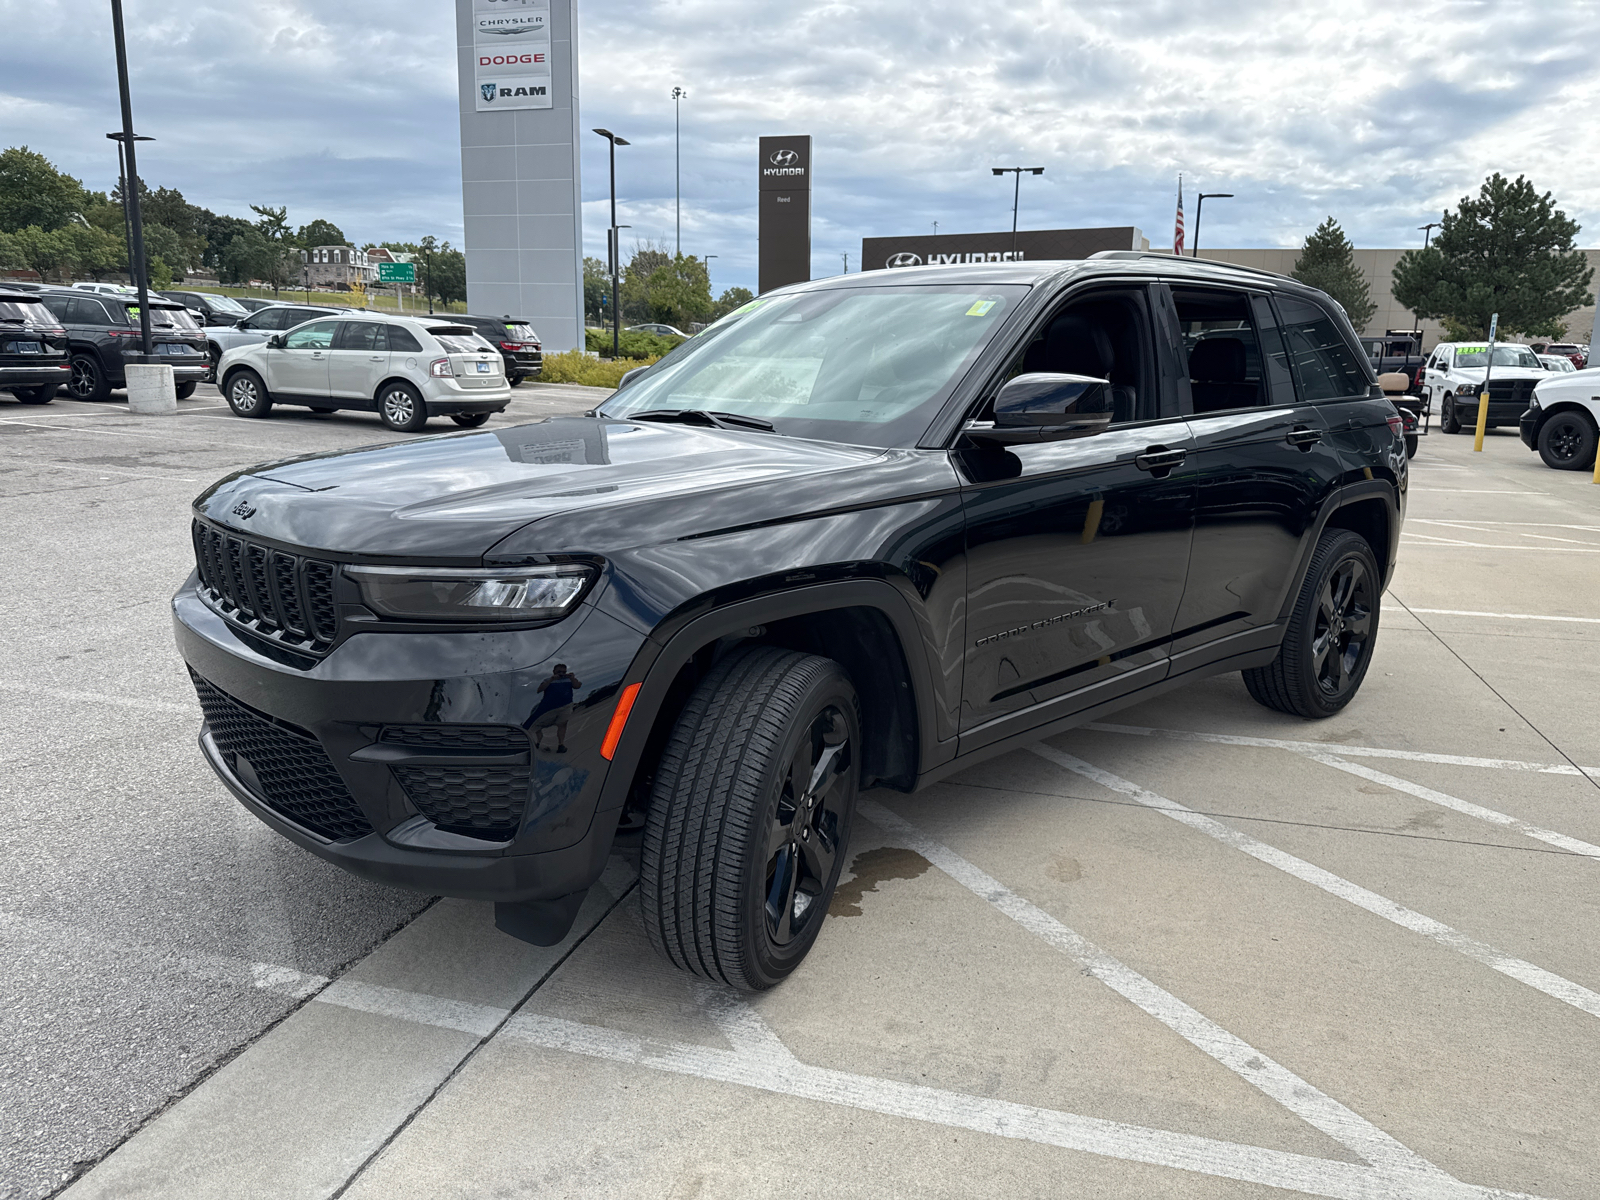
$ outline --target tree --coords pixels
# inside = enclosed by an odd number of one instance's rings
[[[174,263],[181,270],[188,265],[188,254],[182,239],[176,232],[164,225],[145,222],[144,229],[145,255],[152,279],[154,278],[154,261],[159,258],[167,268],[170,276]]]
[[[604,260],[586,256],[583,260],[584,310],[586,323],[604,324],[607,316],[610,292],[610,277]]]
[[[717,302],[713,314],[713,320],[718,319],[751,302],[755,297],[748,289],[741,287],[732,287],[725,290]]]
[[[623,271],[620,289],[620,304],[624,323],[639,323],[651,320],[648,291],[650,278],[658,269],[671,263],[673,257],[663,247],[650,242],[638,242],[633,254]]]
[[[14,233],[32,226],[45,233],[64,226],[85,204],[84,191],[79,181],[60,172],[42,155],[20,145],[0,151],[0,231]]]
[[[432,278],[433,293],[439,300],[447,304],[458,301],[464,303],[467,298],[467,274],[464,254],[445,241],[431,258],[430,274]]]
[[[342,245],[348,244],[345,235],[337,226],[326,220],[318,218],[300,228],[297,239],[301,247],[308,248],[319,246]]]
[[[38,273],[42,280],[48,280],[50,274],[71,264],[73,256],[73,248],[69,236],[60,230],[49,230],[33,225],[16,231],[12,236],[16,255],[24,265]]]
[[[1361,332],[1378,308],[1372,300],[1368,283],[1354,261],[1353,248],[1339,225],[1330,215],[1305,241],[1291,274],[1301,282],[1324,291],[1343,307],[1356,331]]]
[[[704,262],[691,256],[678,255],[671,261],[657,268],[647,279],[646,292],[649,319],[683,328],[693,323],[708,320],[714,307],[710,292],[709,278]]]
[[[298,248],[293,231],[286,222],[286,205],[275,208],[251,204],[250,208],[258,215],[256,229],[266,249],[259,259],[258,274],[272,287],[276,297],[281,287],[299,274]]]
[[[108,274],[124,271],[127,263],[127,252],[122,229],[111,232],[93,225],[85,226],[74,223],[55,232],[66,241],[75,270],[98,281]]]
[[[267,274],[267,263],[274,252],[256,227],[247,225],[244,231],[234,236],[219,256],[218,268],[225,280],[232,283],[247,283],[253,279],[263,277]]]
[[[1487,337],[1491,314],[1498,312],[1503,334],[1554,335],[1564,330],[1563,316],[1589,302],[1594,273],[1573,241],[1580,226],[1555,207],[1551,192],[1540,195],[1523,175],[1510,182],[1497,172],[1484,182],[1477,197],[1463,197],[1457,210],[1443,214],[1440,230],[1429,249],[1404,253],[1393,271],[1393,293],[1397,301],[1422,317],[1442,319],[1452,340]]]

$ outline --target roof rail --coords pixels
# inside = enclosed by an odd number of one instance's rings
[[[1131,260],[1157,259],[1226,267],[1253,274],[1267,276],[1271,278],[1293,280],[1292,276],[1223,260],[1201,259],[1188,256],[1177,256],[1168,252],[1139,250],[1105,250],[1090,254],[1089,259],[1108,259]]]

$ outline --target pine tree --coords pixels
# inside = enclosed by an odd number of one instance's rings
[[[1366,279],[1354,262],[1353,248],[1339,224],[1330,215],[1306,240],[1291,274],[1301,282],[1324,291],[1343,307],[1357,332],[1361,332],[1376,310]]]
[[[1491,314],[1499,312],[1501,333],[1563,336],[1563,316],[1589,302],[1594,272],[1573,242],[1580,226],[1555,207],[1551,193],[1539,195],[1525,176],[1509,182],[1497,172],[1484,182],[1476,199],[1464,196],[1457,211],[1444,213],[1439,233],[1428,249],[1403,254],[1393,272],[1393,292],[1398,302],[1425,317],[1442,319],[1453,338],[1487,337]]]

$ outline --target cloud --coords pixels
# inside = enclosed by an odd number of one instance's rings
[[[1011,182],[990,176],[990,165],[1044,165],[1046,175],[1022,181],[1023,226],[1136,224],[1157,244],[1170,237],[1176,173],[1193,188],[1237,194],[1207,207],[1202,245],[1291,245],[1331,213],[1359,245],[1402,245],[1494,170],[1527,174],[1590,230],[1579,240],[1600,245],[1600,166],[1582,145],[1600,88],[1589,46],[1600,31],[1600,5],[1423,1],[1400,9],[1370,0],[1314,8],[1255,0],[1131,0],[1113,5],[1025,0],[985,7],[945,0],[796,4],[763,0],[618,0],[580,5],[582,125],[612,127],[635,143],[618,154],[621,217],[636,237],[671,243],[674,231],[673,86],[682,85],[683,250],[713,255],[716,285],[754,284],[755,144],[761,134],[808,132],[815,136],[814,272],[833,273],[864,237],[907,231],[1003,228],[1010,222]],[[358,240],[460,235],[460,191],[452,10],[448,0],[276,0],[126,1],[138,124],[160,140],[144,148],[143,176],[220,211],[246,212],[247,203],[288,203],[295,223],[326,215]],[[98,189],[112,186],[115,158],[101,134],[118,123],[108,22],[101,7],[69,0],[0,0],[0,144],[29,143]],[[602,140],[587,135],[583,155],[586,248],[603,254],[607,180]]]

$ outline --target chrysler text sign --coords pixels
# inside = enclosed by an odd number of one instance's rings
[[[903,268],[913,266],[1067,259],[1081,259],[1099,251],[1143,249],[1142,233],[1135,227],[1098,228],[982,233],[865,238],[862,243],[861,262],[863,270]]]
[[[474,75],[477,111],[552,107],[549,0],[473,0]]]

